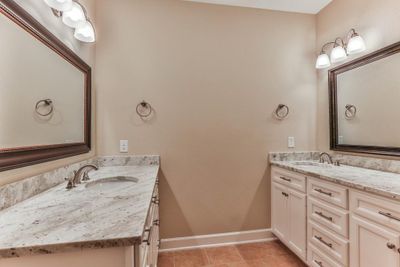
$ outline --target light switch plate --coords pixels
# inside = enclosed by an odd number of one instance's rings
[[[288,148],[295,148],[295,138],[293,137],[288,137]]]
[[[128,140],[120,140],[120,153],[128,153],[129,149],[129,144]]]

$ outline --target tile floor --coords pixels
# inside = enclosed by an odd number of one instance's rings
[[[270,242],[249,244],[241,244],[241,245],[202,249],[160,253],[158,263],[158,267],[302,267],[307,266],[291,252],[281,243],[277,241]]]

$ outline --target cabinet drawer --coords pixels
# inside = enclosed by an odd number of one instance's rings
[[[318,179],[312,178],[308,178],[308,191],[309,195],[314,197],[325,201],[338,206],[345,209],[348,209],[348,189],[344,187],[327,182]]]
[[[387,199],[361,192],[350,190],[350,207],[351,211],[358,215],[369,219],[380,224],[400,231],[400,202]]]
[[[312,197],[308,197],[308,218],[313,220],[318,223],[339,234],[348,239],[348,226],[349,216],[349,212],[329,204],[323,202],[316,199]]]
[[[321,226],[314,222],[310,220],[308,223],[308,241],[313,244],[319,249],[332,258],[347,267],[348,263],[349,242],[341,237],[325,229]]]
[[[308,251],[308,262],[309,266],[314,267],[342,267],[342,265],[341,265],[330,258],[310,243],[309,242]]]
[[[306,191],[306,180],[305,176],[289,171],[279,168],[273,167],[272,170],[272,180],[276,182],[305,193]]]

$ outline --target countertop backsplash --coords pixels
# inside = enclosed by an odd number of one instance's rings
[[[67,177],[73,173],[73,171],[86,164],[95,164],[100,167],[115,166],[159,165],[160,160],[160,156],[152,156],[129,155],[125,156],[112,156],[98,157],[72,164],[37,175],[0,187],[0,211],[43,192],[64,182]]]

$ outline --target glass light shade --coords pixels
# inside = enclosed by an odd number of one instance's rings
[[[72,0],[44,0],[45,3],[50,7],[59,11],[60,11],[64,12],[69,10],[72,8],[73,2]]]
[[[70,10],[63,12],[62,20],[64,24],[65,24],[70,27],[75,28],[79,26],[82,23],[86,21],[86,16],[84,11],[81,5],[76,2],[73,2]]]
[[[90,21],[86,21],[84,22],[79,24],[76,28],[74,33],[74,37],[79,40],[83,42],[95,42],[95,33],[94,28],[91,22]]]
[[[331,66],[331,63],[328,55],[324,53],[320,55],[319,55],[316,62],[316,68],[319,69],[323,69]]]
[[[347,55],[345,49],[341,46],[337,46],[335,47],[334,47],[331,53],[331,62],[333,63],[337,63],[343,61],[347,59]]]
[[[354,35],[349,41],[347,47],[347,52],[349,55],[354,54],[360,53],[366,50],[366,46],[364,41],[362,37],[358,35]]]

